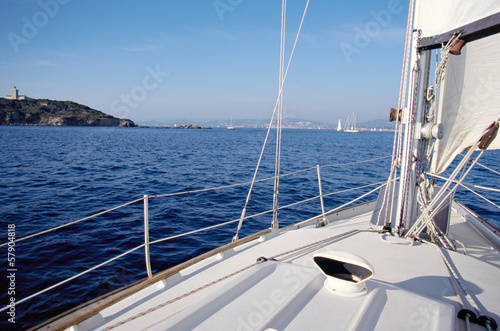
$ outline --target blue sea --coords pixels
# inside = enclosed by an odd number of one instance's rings
[[[15,225],[14,237],[19,238],[74,221],[142,197],[205,189],[249,182],[252,178],[266,132],[260,129],[241,129],[232,131],[225,129],[184,130],[141,128],[53,127],[18,127],[2,126],[0,130],[1,157],[0,162],[0,228],[2,243],[7,242],[10,223]],[[121,209],[36,237],[15,244],[15,262],[8,266],[8,246],[0,247],[1,264],[0,303],[3,308],[13,298],[17,301],[142,244],[144,240],[143,205],[140,201]],[[283,130],[281,173],[286,174],[305,169],[309,170],[283,177],[280,186],[280,205],[286,205],[319,195],[316,165],[321,165],[322,189],[325,194],[384,181],[389,173],[394,134],[390,132],[343,133],[330,130],[290,130]],[[0,329],[25,329],[91,299],[147,276],[142,248],[131,254],[28,301],[15,306],[15,324],[9,323],[6,310],[0,313]],[[149,199],[150,241],[239,218],[247,195],[249,183],[223,189],[166,197],[155,197]],[[153,272],[158,272],[220,245],[230,242],[235,233],[236,222],[223,227],[151,246],[151,261]],[[248,206],[247,216],[272,209],[273,180],[257,182]],[[307,203],[279,210],[280,225],[284,226],[321,213],[320,201],[316,199]],[[498,227],[500,218],[498,209],[461,188],[456,197]],[[466,181],[495,188],[500,187],[500,176],[478,166]],[[272,132],[257,178],[264,179],[274,175],[275,145]],[[270,227],[272,213],[245,220],[240,237]],[[369,187],[325,197],[326,210],[334,208],[374,188]],[[484,155],[480,162],[498,171],[499,150]],[[500,205],[500,194],[479,191],[495,203]],[[367,163],[344,164],[376,158],[381,158]],[[6,277],[12,274],[6,269],[15,269],[15,280]],[[362,201],[376,199],[375,194]],[[14,293],[8,294],[14,282]]]

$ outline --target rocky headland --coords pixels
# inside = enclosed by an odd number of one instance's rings
[[[44,99],[18,100],[9,100],[4,98],[0,98],[0,125],[27,125],[50,126],[94,126],[117,127],[135,127],[133,120],[117,118],[86,106],[70,101],[59,101]]]

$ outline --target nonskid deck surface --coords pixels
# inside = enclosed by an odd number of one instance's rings
[[[456,313],[461,309],[448,269],[435,245],[410,241],[369,231],[371,213],[366,213],[341,221],[337,221],[321,228],[310,227],[282,232],[274,230],[264,237],[200,262],[109,307],[78,325],[78,330],[111,329],[127,330],[148,329],[232,329],[247,330],[273,328],[278,329],[330,329],[333,322],[337,329],[365,329],[369,326],[374,329],[454,329]],[[465,256],[462,249],[445,252],[473,298],[480,302],[482,310],[499,321],[500,309],[498,294],[500,290],[500,257],[497,251],[458,214],[454,212],[450,229],[452,236],[464,243],[469,252]],[[367,291],[361,295],[340,295],[324,288],[325,277],[313,261],[313,254],[327,251],[351,253],[367,261],[373,267],[374,277],[366,282]]]

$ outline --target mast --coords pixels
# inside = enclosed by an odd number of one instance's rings
[[[417,88],[417,92],[409,99],[410,105],[407,112],[408,120],[405,127],[405,138],[403,148],[400,181],[396,219],[396,229],[401,236],[403,231],[409,228],[416,219],[418,213],[417,202],[417,191],[418,161],[421,157],[423,140],[421,133],[421,129],[425,123],[424,113],[427,107],[427,101],[426,97],[428,88],[430,67],[431,51],[424,51],[417,54],[417,61],[413,70],[413,86]]]
[[[404,125],[404,135],[403,148],[401,156],[401,161],[399,185],[396,204],[391,207],[396,209],[393,227],[400,235],[409,225],[403,217],[404,214],[407,209],[405,205],[408,200],[407,193],[409,186],[403,184],[410,179],[412,175],[411,162],[413,156],[411,146],[413,140],[411,136],[412,130],[412,119],[414,119],[414,110],[416,106],[415,100],[418,86],[418,75],[420,71],[420,61],[417,49],[419,33],[415,28],[417,25],[418,7],[413,0],[409,5],[414,7],[409,9],[408,25],[407,29],[411,27],[413,32],[411,38],[410,59],[409,66],[410,82],[408,86],[402,86],[402,89],[408,89],[408,97],[405,108],[404,106],[401,120]],[[412,195],[415,194],[413,189]]]

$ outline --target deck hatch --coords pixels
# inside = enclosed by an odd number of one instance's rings
[[[365,282],[369,279],[373,277],[374,273],[373,269],[370,264],[360,257],[346,252],[331,251],[315,254],[313,258],[314,262],[326,277],[324,285],[328,290],[341,295],[360,295],[366,292],[366,286]]]
[[[362,266],[342,261],[334,260],[324,257],[318,256],[313,258],[315,262],[325,275],[357,283],[372,276],[374,272]]]

